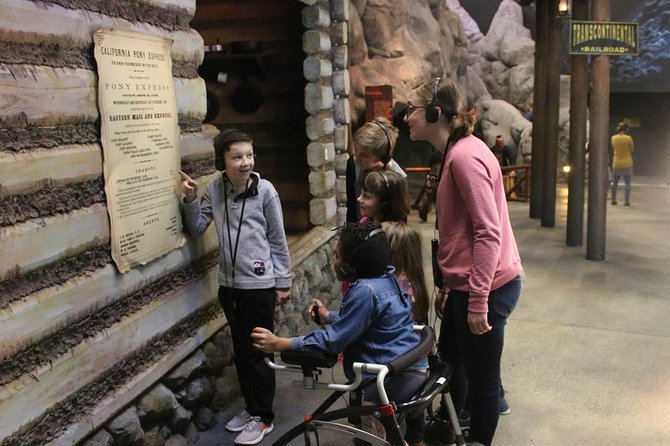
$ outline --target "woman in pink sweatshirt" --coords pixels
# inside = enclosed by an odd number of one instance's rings
[[[439,348],[446,360],[467,374],[467,381],[460,372],[453,375],[451,385],[457,409],[463,408],[467,394],[471,408],[470,441],[490,446],[496,429],[500,408],[500,363],[503,347],[506,320],[518,301],[521,288],[521,260],[511,227],[499,163],[485,143],[472,135],[473,125],[470,115],[464,113],[457,86],[451,80],[438,78],[419,87],[412,94],[408,103],[405,120],[409,127],[411,140],[427,141],[444,154],[438,182],[436,203],[439,238],[438,261],[445,286],[443,292],[448,292],[445,305],[442,292],[437,294],[438,313],[443,312]]]

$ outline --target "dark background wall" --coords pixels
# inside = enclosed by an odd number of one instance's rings
[[[670,176],[670,93],[613,93],[610,98],[610,120],[611,134],[615,131],[616,124],[625,119],[632,123],[630,134],[633,138],[635,146],[634,159],[634,175],[663,176]]]
[[[302,3],[292,0],[199,0],[191,26],[202,35],[205,45],[222,45],[222,51],[208,51],[198,73],[207,81],[208,105],[213,105],[208,121],[220,129],[234,127],[247,132],[253,139],[257,158],[255,170],[274,184],[282,200],[285,228],[289,232],[302,232],[312,227],[309,218],[309,193],[306,148],[309,142],[305,132],[305,121],[308,116],[304,106],[304,90],[306,83],[302,66],[305,55],[302,49],[302,37],[304,30],[301,20]],[[226,82],[217,82],[218,76],[222,72],[228,75]]]

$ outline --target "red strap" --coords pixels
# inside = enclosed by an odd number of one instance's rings
[[[397,412],[397,408],[396,403],[392,402],[387,405],[380,406],[380,411],[383,416],[389,416],[393,415]]]

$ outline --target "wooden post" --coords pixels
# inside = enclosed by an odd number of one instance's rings
[[[587,57],[583,55],[573,55],[571,59],[572,70],[571,78],[569,158],[570,171],[568,181],[568,202],[566,236],[566,246],[581,246],[583,241],[584,198],[585,186],[585,155],[588,84],[588,64]],[[588,0],[574,0],[573,5],[572,17],[576,20],[588,20]]]
[[[545,142],[545,127],[546,69],[547,54],[549,50],[548,45],[548,12],[549,0],[538,0],[536,4],[536,31],[535,64],[533,100],[533,131],[531,165],[531,183],[529,213],[530,218],[540,218],[542,206],[542,184]]]
[[[556,192],[557,156],[558,146],[558,125],[560,100],[561,42],[561,32],[562,20],[557,16],[558,6],[558,0],[549,0],[548,19],[548,42],[549,54],[547,58],[545,127],[546,135],[544,139],[546,145],[543,165],[542,206],[541,227],[555,227]]]
[[[594,56],[592,64],[592,93],[590,99],[590,112],[589,176],[587,239],[587,245],[586,258],[590,260],[604,260],[606,243],[606,206],[608,182],[608,174],[607,167],[608,163],[609,129],[609,115],[610,71],[609,58],[605,56]],[[610,0],[592,0],[592,20],[597,21],[608,21],[610,17]]]

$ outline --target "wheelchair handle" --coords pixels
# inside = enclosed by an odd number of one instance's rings
[[[413,330],[420,332],[421,336],[421,340],[417,346],[395,359],[386,363],[390,373],[392,376],[401,372],[429,353],[435,347],[435,334],[433,329],[427,325],[415,325]]]

